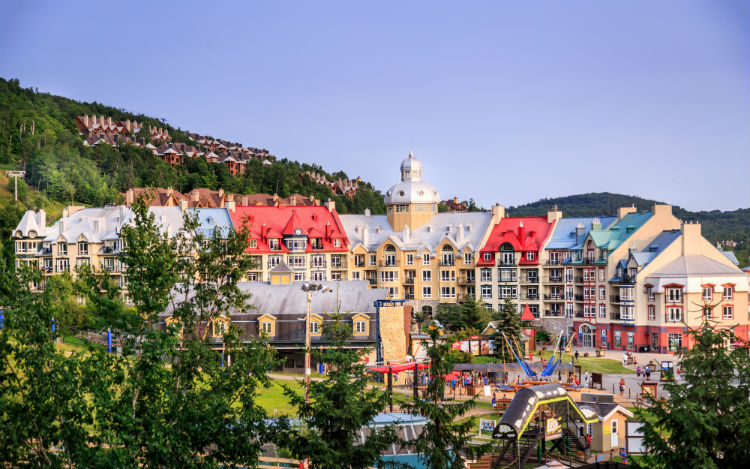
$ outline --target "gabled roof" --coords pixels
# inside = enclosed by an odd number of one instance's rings
[[[558,250],[571,249],[582,243],[588,233],[593,228],[594,217],[580,217],[576,218],[564,218],[558,219],[545,250]],[[601,229],[606,229],[618,219],[615,217],[599,217]],[[577,234],[577,228],[580,222],[581,234]]]
[[[688,292],[700,292],[703,284],[710,283],[721,285],[728,283],[734,283],[736,291],[748,291],[749,286],[747,274],[735,266],[723,263],[702,255],[687,255],[680,257],[649,275],[646,280],[649,284],[654,286],[656,292],[662,292],[665,286],[672,284],[677,284],[685,286]]]
[[[498,252],[503,244],[511,244],[513,251],[522,252],[531,251],[536,253],[549,237],[556,221],[549,222],[546,216],[541,217],[509,217],[501,219],[494,227],[485,245],[481,248],[481,252]],[[476,265],[494,265],[494,260],[484,261],[482,255]],[[537,264],[539,260],[537,255],[534,261],[527,262]]]
[[[27,210],[13,232],[13,236],[20,231],[23,237],[29,237],[29,232],[33,231],[36,233],[36,237],[43,237],[47,236],[48,232],[51,228],[46,225],[46,213],[42,210],[35,212],[31,210]]]
[[[111,206],[113,207],[87,208],[76,211],[70,215],[59,220],[48,230],[44,242],[56,242],[61,239],[68,243],[74,243],[82,236],[90,243],[100,243],[105,240],[118,238],[122,226],[132,223],[133,212],[128,207],[122,206]]]
[[[721,250],[722,254],[730,260],[734,265],[739,266],[739,261],[736,256],[734,252],[730,251]]]
[[[637,264],[637,265],[641,267],[646,265],[658,256],[664,249],[670,245],[682,235],[681,230],[677,229],[672,230],[666,230],[661,233],[643,250],[631,253],[630,255]]]
[[[244,224],[249,229],[250,238],[256,241],[256,247],[247,249],[247,253],[258,253],[287,252],[285,246],[281,245],[281,251],[271,251],[268,246],[268,240],[272,238],[279,238],[293,234],[295,228],[300,227],[304,236],[309,236],[310,230],[316,231],[322,234],[323,251],[313,250],[309,242],[306,252],[348,252],[348,240],[344,237],[339,247],[333,246],[333,241],[343,230],[339,217],[335,210],[331,211],[322,206],[298,206],[294,207],[284,206],[239,206],[229,212],[233,226],[237,229]]]
[[[617,248],[653,216],[652,212],[643,212],[639,213],[630,213],[605,230],[591,230],[589,233],[597,247],[611,251]]]

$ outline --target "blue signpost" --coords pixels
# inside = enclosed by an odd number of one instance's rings
[[[112,345],[111,334],[111,330],[109,327],[107,330],[107,341],[108,353],[112,353]]]

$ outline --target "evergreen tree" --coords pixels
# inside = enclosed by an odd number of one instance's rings
[[[507,338],[514,347],[516,343],[521,345],[521,327],[520,314],[518,314],[516,306],[510,298],[506,297],[505,301],[501,309],[493,315],[492,321],[495,327],[495,332],[492,337],[496,348],[496,352],[501,360],[505,362],[510,362],[515,359],[511,351],[508,347]]]
[[[736,468],[747,467],[747,462],[750,458],[750,411],[750,360],[747,347],[728,348],[725,344],[736,343],[737,338],[731,329],[719,329],[705,319],[699,328],[685,333],[693,347],[687,351],[678,351],[676,355],[681,360],[676,381],[664,384],[669,397],[660,399],[648,398],[649,408],[637,410],[638,417],[645,422],[642,428],[648,452],[642,460],[642,466],[655,468],[668,467]]]
[[[430,380],[424,396],[409,404],[403,406],[407,412],[424,416],[429,419],[420,435],[410,442],[413,451],[419,455],[421,461],[430,469],[464,469],[464,458],[471,459],[479,457],[489,449],[489,445],[474,445],[470,443],[473,438],[474,419],[459,421],[467,412],[476,406],[476,397],[462,402],[450,403],[444,402],[445,376],[452,372],[454,364],[451,345],[461,337],[451,336],[443,337],[434,321],[427,321],[426,329],[430,340],[424,342],[430,362]]]
[[[362,361],[363,354],[367,351],[348,348],[348,341],[352,334],[352,325],[341,313],[334,313],[324,325],[323,332],[332,346],[322,351],[313,351],[314,355],[328,367],[329,371],[325,380],[311,381],[309,390],[310,402],[306,402],[305,396],[285,385],[284,392],[289,398],[292,405],[298,409],[298,415],[303,419],[304,427],[291,429],[279,443],[290,451],[297,458],[309,460],[312,467],[324,469],[353,468],[366,468],[376,466],[381,460],[381,454],[400,440],[392,427],[379,429],[371,428],[364,443],[357,442],[361,437],[362,428],[372,423],[376,415],[385,410],[389,396],[376,388],[368,388],[366,368]]]
[[[469,296],[466,300],[459,304],[454,304],[442,303],[438,305],[436,318],[444,328],[452,332],[467,331],[477,333],[481,332],[486,326],[490,318],[490,312],[484,308],[484,303]]]

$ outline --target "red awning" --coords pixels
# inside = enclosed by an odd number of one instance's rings
[[[413,363],[405,363],[401,364],[387,366],[368,366],[368,370],[383,373],[388,373],[390,369],[393,373],[404,371],[414,370],[415,364]],[[418,366],[419,369],[424,369],[429,368],[429,364],[419,363]]]

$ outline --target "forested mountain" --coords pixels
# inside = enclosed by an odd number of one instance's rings
[[[293,193],[313,195],[322,200],[334,199],[340,213],[361,212],[368,207],[375,213],[385,213],[382,195],[366,182],[361,184],[356,196],[352,199],[333,194],[329,188],[312,182],[304,173],[309,170],[325,175],[331,180],[348,177],[343,172],[327,173],[321,166],[281,159],[267,166],[258,160],[249,161],[245,175],[234,177],[222,163],[210,163],[201,158],[187,158],[184,164],[172,167],[153,156],[149,150],[130,145],[121,145],[116,149],[107,145],[85,146],[74,120],[79,115],[94,114],[112,117],[113,121],[129,119],[142,122],[145,129],[152,125],[167,129],[175,142],[196,143],[190,141],[187,131],[172,126],[163,120],[96,103],[87,103],[22,88],[17,80],[0,79],[0,163],[5,169],[13,167],[26,170],[26,181],[32,188],[45,194],[54,202],[99,205],[114,202],[118,194],[130,187],[139,186],[171,187],[184,192],[200,186],[240,194],[264,192],[286,197]],[[21,199],[25,206],[34,206],[29,200]]]
[[[513,216],[526,216],[545,215],[550,208],[556,205],[563,213],[564,217],[583,217],[616,215],[618,207],[635,206],[639,211],[651,210],[654,203],[664,203],[633,196],[603,192],[601,193],[591,193],[554,198],[547,198],[531,203],[509,208],[509,214]],[[718,210],[693,212],[674,205],[673,212],[676,217],[683,220],[697,221],[701,223],[703,235],[714,243],[724,241],[733,241],[737,243],[736,247],[726,246],[727,249],[734,250],[743,266],[748,264],[748,254],[750,250],[750,209],[746,208],[729,211],[722,211]]]

